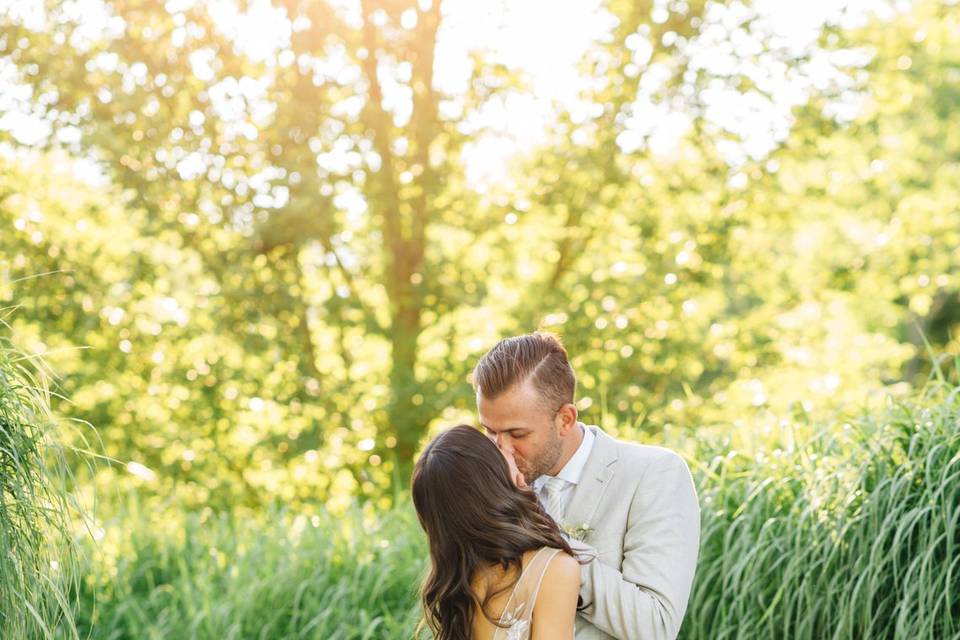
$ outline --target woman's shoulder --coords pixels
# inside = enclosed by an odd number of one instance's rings
[[[579,561],[560,549],[546,547],[536,552],[537,557],[532,560],[526,572],[525,578],[527,593],[531,593],[538,601],[544,593],[562,594],[568,592],[572,589],[578,591],[581,578]]]
[[[574,628],[577,604],[581,581],[581,564],[574,558],[561,550],[553,554],[545,569],[536,595],[532,616],[534,628],[540,630],[540,637],[569,637]]]
[[[576,558],[559,549],[548,549],[547,554],[549,559],[544,570],[544,582],[551,580],[571,581],[574,580],[579,584],[580,576],[580,564]]]

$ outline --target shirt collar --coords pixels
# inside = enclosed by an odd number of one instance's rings
[[[587,427],[583,423],[577,422],[578,426],[582,428],[584,433],[583,440],[574,454],[557,475],[556,477],[562,479],[571,484],[577,485],[579,482],[596,438],[595,434]],[[533,482],[533,488],[538,492],[550,476],[543,475]]]

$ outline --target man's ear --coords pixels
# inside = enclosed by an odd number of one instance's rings
[[[578,414],[576,406],[571,403],[567,403],[558,410],[556,419],[560,421],[558,430],[561,437],[565,437],[575,426],[577,422]]]

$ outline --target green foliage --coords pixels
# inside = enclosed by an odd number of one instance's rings
[[[916,402],[890,402],[885,410],[864,414],[842,425],[794,424],[789,431],[817,431],[803,443],[773,442],[751,457],[734,451],[710,458],[706,443],[700,453],[707,462],[693,467],[702,506],[702,546],[696,578],[681,638],[960,638],[960,592],[956,590],[960,552],[960,388],[943,385]],[[271,512],[262,518],[231,515],[194,514],[172,520],[163,514],[142,514],[133,502],[86,568],[80,629],[93,629],[102,638],[176,637],[363,638],[411,638],[418,614],[415,592],[427,565],[425,541],[408,500],[400,500],[391,511],[350,508],[345,517]],[[719,452],[727,452],[727,443],[713,443]]]
[[[959,85],[952,63],[960,46],[956,14],[938,2],[919,2],[908,13],[851,30],[828,24],[816,55],[834,53],[847,84],[823,86],[795,111],[793,124],[770,153],[731,161],[725,154],[738,137],[709,120],[698,96],[718,83],[743,95],[758,85],[743,68],[730,77],[714,78],[682,53],[720,23],[742,38],[763,27],[749,10],[723,17],[721,7],[694,3],[655,22],[646,3],[610,3],[611,34],[584,58],[581,72],[592,79],[575,110],[559,113],[544,144],[518,158],[505,182],[482,191],[467,183],[462,153],[472,113],[528,89],[514,74],[477,56],[466,94],[446,97],[425,83],[435,15],[423,12],[414,37],[395,28],[404,4],[386,3],[370,34],[324,3],[277,5],[288,20],[301,19],[284,49],[266,60],[249,56],[213,23],[206,4],[115,3],[105,6],[126,28],[94,36],[58,2],[45,9],[57,19],[40,28],[11,14],[0,19],[0,57],[33,92],[33,107],[72,142],[50,152],[5,149],[0,165],[0,299],[24,302],[13,326],[30,353],[47,353],[73,403],[62,412],[96,424],[108,455],[153,471],[135,476],[111,466],[100,470],[100,488],[121,483],[222,508],[324,497],[340,508],[356,493],[379,501],[393,480],[405,481],[418,444],[434,427],[473,418],[470,367],[498,337],[541,327],[563,334],[579,374],[583,419],[624,435],[674,442],[729,423],[775,432],[784,418],[859,402],[866,391],[924,378],[924,335],[944,353],[957,353],[958,286],[957,125],[948,106]],[[670,104],[693,123],[672,157],[657,155],[646,138],[628,146],[629,122],[651,104]],[[378,72],[413,90],[414,112],[407,121],[373,99],[367,37],[380,52]],[[768,46],[762,60],[807,83],[808,56],[795,60]],[[72,174],[93,159],[101,175],[93,184]],[[332,76],[315,65],[336,59],[347,72]],[[630,54],[642,41],[653,49],[645,63]],[[863,108],[845,120],[841,104],[860,100]],[[433,108],[452,100],[462,112]]]
[[[324,504],[324,528],[359,498],[365,509],[388,509],[405,482],[420,442],[436,427],[474,418],[469,372],[477,358],[500,337],[541,327],[562,334],[578,371],[581,417],[623,437],[672,445],[699,461],[716,441],[739,454],[718,457],[700,471],[705,500],[705,564],[685,634],[738,636],[738,628],[769,635],[956,633],[932,617],[955,612],[955,592],[930,588],[945,576],[933,570],[957,524],[939,521],[923,505],[951,499],[908,469],[933,469],[932,483],[954,473],[927,442],[923,425],[898,440],[880,424],[907,425],[908,418],[860,419],[818,435],[800,426],[909,389],[927,376],[928,351],[960,355],[960,122],[956,117],[960,15],[950,3],[920,0],[853,28],[828,20],[817,43],[798,53],[766,36],[766,20],[747,3],[608,1],[601,7],[610,31],[584,54],[577,100],[556,108],[545,140],[513,160],[500,183],[479,187],[468,180],[467,152],[484,134],[484,114],[532,94],[520,74],[476,51],[463,86],[449,93],[433,77],[445,18],[440,1],[368,0],[353,14],[341,2],[270,2],[290,32],[270,54],[250,50],[204,2],[107,2],[79,13],[73,3],[51,0],[0,14],[0,75],[16,88],[3,101],[47,120],[52,137],[26,149],[0,117],[0,303],[19,306],[9,321],[26,354],[49,360],[67,403],[45,395],[16,395],[19,430],[7,452],[42,442],[46,410],[95,425],[101,451],[116,462],[95,469],[71,462],[81,493],[106,497],[93,552],[81,590],[84,628],[111,637],[276,634],[391,635],[409,622],[404,568],[424,552],[403,505],[376,519],[398,536],[385,551],[334,533],[339,556],[321,548],[323,535],[291,514]],[[798,87],[810,88],[760,152],[750,147],[741,124],[713,117],[716,95],[770,105]],[[65,606],[30,577],[49,562],[26,546],[4,570],[0,594],[6,612],[16,592],[37,595],[38,618],[48,627]],[[671,153],[658,153],[646,117],[663,109],[690,124]],[[3,522],[33,542],[63,529],[27,503]],[[344,577],[370,553],[391,567],[390,598],[363,600],[379,586],[375,573]],[[16,467],[15,490],[45,486],[36,456]],[[332,573],[327,578],[282,552],[281,543],[297,546]],[[698,47],[730,62],[717,70],[696,57]],[[79,431],[59,434],[63,444],[87,447]],[[919,606],[910,620],[888,598]],[[282,515],[258,510],[279,501],[293,511]],[[728,560],[755,562],[772,580]],[[239,523],[250,513],[261,539]],[[223,576],[229,566],[243,572],[242,583]],[[132,542],[118,540],[119,527],[136,533]],[[257,3],[237,3],[242,21]]]
[[[202,255],[177,233],[150,233],[148,212],[124,203],[125,195],[116,189],[96,190],[73,174],[74,165],[58,154],[23,162],[19,168],[0,159],[3,196],[0,200],[0,224],[12,232],[0,234],[0,264],[0,299],[20,301],[10,326],[29,353],[44,354],[58,374],[62,390],[71,401],[57,408],[63,413],[95,424],[103,454],[159,472],[158,493],[173,488],[198,503],[220,505],[259,504],[275,497],[291,500],[329,491],[330,478],[315,475],[308,479],[285,464],[328,442],[342,426],[350,404],[345,393],[322,393],[318,380],[300,375],[295,359],[284,358],[278,341],[292,330],[252,312],[231,331],[220,331],[224,309],[231,308],[231,298],[204,267]],[[119,477],[139,485],[145,481],[106,465],[98,468],[104,488],[113,485]],[[356,464],[360,454],[327,449],[335,466]],[[255,272],[260,287],[277,287],[265,258]],[[225,231],[214,238],[228,247],[232,235]],[[243,272],[227,273],[230,283],[245,280]]]
[[[425,569],[426,543],[409,506],[378,516],[370,510],[352,507],[340,518],[323,511],[316,514],[269,509],[259,515],[194,513],[175,518],[142,513],[134,501],[121,522],[123,536],[109,537],[88,555],[92,559],[81,595],[84,605],[76,621],[81,633],[104,639],[139,638],[298,638],[361,639],[410,637],[417,620],[416,590]]]
[[[718,455],[701,468],[702,544],[694,591],[682,633],[683,638],[901,638],[960,638],[960,593],[956,589],[960,561],[960,388],[938,386],[920,403],[891,403],[887,410],[824,429],[803,444],[768,450],[756,456]]]
[[[40,362],[31,359],[13,347],[6,336],[0,336],[0,626],[5,638],[52,638],[58,628],[71,638],[78,637],[72,621],[73,604],[66,596],[75,578],[75,554],[69,517],[73,510],[67,491],[67,466],[52,434],[53,421],[49,411],[49,394],[47,376]],[[8,328],[0,320],[0,331]]]

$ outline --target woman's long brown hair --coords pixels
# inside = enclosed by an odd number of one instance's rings
[[[491,440],[470,425],[459,425],[442,433],[429,444],[415,466],[412,481],[412,496],[419,520],[427,535],[431,560],[430,569],[420,592],[425,617],[420,626],[427,624],[437,640],[468,640],[476,605],[493,624],[500,626],[485,609],[491,598],[511,588],[511,584],[485,596],[481,603],[471,589],[471,579],[478,569],[498,564],[506,571],[512,567],[519,577],[524,552],[545,547],[555,548],[577,558],[554,520],[544,511],[532,489],[517,487],[511,479],[507,462]]]

